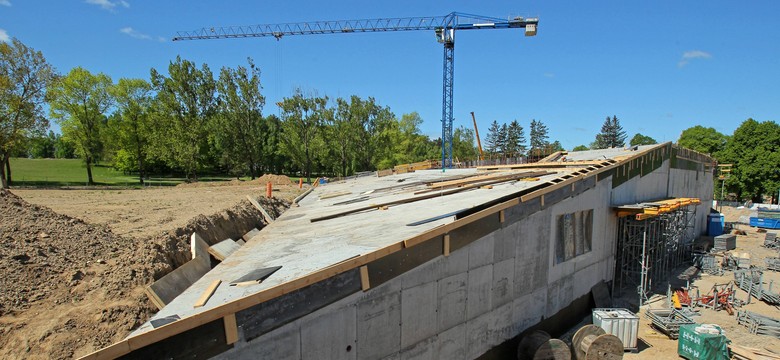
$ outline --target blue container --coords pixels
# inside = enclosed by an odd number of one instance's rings
[[[750,226],[771,229],[780,229],[780,220],[776,219],[766,218],[762,218],[750,217]]]
[[[723,234],[724,224],[724,214],[708,214],[708,236],[718,236]]]

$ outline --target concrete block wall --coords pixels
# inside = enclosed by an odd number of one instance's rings
[[[239,327],[239,342],[219,358],[235,359],[472,359],[558,312],[574,300],[588,293],[597,282],[611,279],[614,263],[614,221],[608,201],[612,183],[606,179],[575,198],[568,198],[529,214],[518,210],[506,214],[507,221],[501,228],[451,253],[448,257],[440,256],[365,292],[358,292],[248,342]],[[594,209],[593,251],[561,264],[554,264],[554,218],[561,213]]]

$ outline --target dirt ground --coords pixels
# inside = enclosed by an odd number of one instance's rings
[[[188,236],[195,231],[214,239],[224,239],[235,227],[250,228],[263,226],[259,212],[245,199],[247,194],[257,198],[268,211],[278,216],[301,191],[285,177],[272,177],[252,182],[231,182],[133,190],[0,190],[0,264],[4,276],[0,277],[0,358],[60,359],[78,357],[120,340],[150,317],[156,310],[143,292],[144,287],[189,260]],[[266,179],[288,185],[275,185],[272,199],[264,199]]]
[[[666,296],[658,296],[640,310],[640,321],[638,337],[639,353],[626,353],[624,359],[670,359],[677,358],[677,340],[671,340],[665,335],[650,326],[650,322],[644,315],[646,308],[653,308],[666,307]],[[725,311],[716,310],[697,308],[700,315],[693,318],[698,324],[717,324],[722,328],[732,344],[755,348],[764,349],[780,353],[780,339],[768,336],[750,334],[747,328],[737,323],[736,315],[730,315]],[[748,252],[751,256],[751,264],[764,267],[764,257],[778,257],[777,251],[768,249],[762,246],[765,234],[747,226],[741,225],[738,227],[745,231],[748,235],[738,235],[736,252]],[[726,284],[735,279],[732,271],[727,271],[721,276],[715,276],[700,272],[692,285],[697,287],[702,295],[710,291],[715,284]],[[780,319],[780,309],[753,298],[749,304],[737,309],[747,310],[775,318]],[[772,281],[780,285],[780,273],[769,271],[764,271],[764,283]],[[747,300],[747,293],[735,286],[736,298],[744,301]],[[773,286],[773,291],[780,292],[780,286]]]
[[[208,215],[233,206],[248,195],[265,195],[267,181],[272,181],[275,185],[272,196],[282,198],[294,198],[299,192],[298,187],[292,185],[288,178],[274,175],[265,175],[261,178],[253,181],[238,181],[184,184],[174,187],[156,187],[140,189],[102,190],[61,190],[39,189],[16,189],[12,191],[28,202],[48,207],[58,213],[81,219],[94,225],[105,225],[118,235],[141,239],[150,237],[161,231],[184,226],[189,220],[201,214]]]

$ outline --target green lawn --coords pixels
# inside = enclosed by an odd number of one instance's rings
[[[81,159],[38,159],[12,158],[10,161],[12,173],[13,186],[87,186],[87,170]],[[136,175],[126,175],[108,166],[99,165],[92,167],[93,179],[97,185],[120,186],[140,186]],[[178,184],[186,180],[180,177],[158,176],[153,175],[146,182],[146,186],[169,186]],[[232,177],[220,176],[208,176],[199,178],[203,181],[221,181],[233,179]]]

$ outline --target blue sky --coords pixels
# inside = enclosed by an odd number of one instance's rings
[[[178,54],[199,64],[207,63],[215,74],[223,66],[245,65],[250,56],[260,68],[267,103],[264,113],[278,113],[275,103],[298,87],[330,97],[372,96],[399,115],[417,110],[424,120],[422,131],[433,137],[440,137],[442,49],[431,32],[418,32],[292,36],[279,41],[269,38],[171,42],[176,31],[215,26],[326,20],[442,15],[455,11],[505,18],[519,16],[541,18],[537,37],[524,37],[521,30],[462,31],[456,34],[455,67],[455,126],[471,126],[470,110],[475,112],[483,137],[491,121],[508,122],[516,118],[526,129],[531,119],[542,120],[550,129],[550,140],[559,140],[567,149],[592,142],[606,116],[617,115],[630,137],[638,132],[662,141],[675,141],[683,129],[697,125],[712,127],[729,135],[746,118],[777,121],[780,101],[780,22],[775,18],[780,11],[780,2],[774,1],[515,1],[328,1],[273,1],[0,0],[0,41],[13,37],[40,51],[62,74],[77,66],[110,75],[115,81],[122,77],[149,78],[150,67],[163,71]]]

